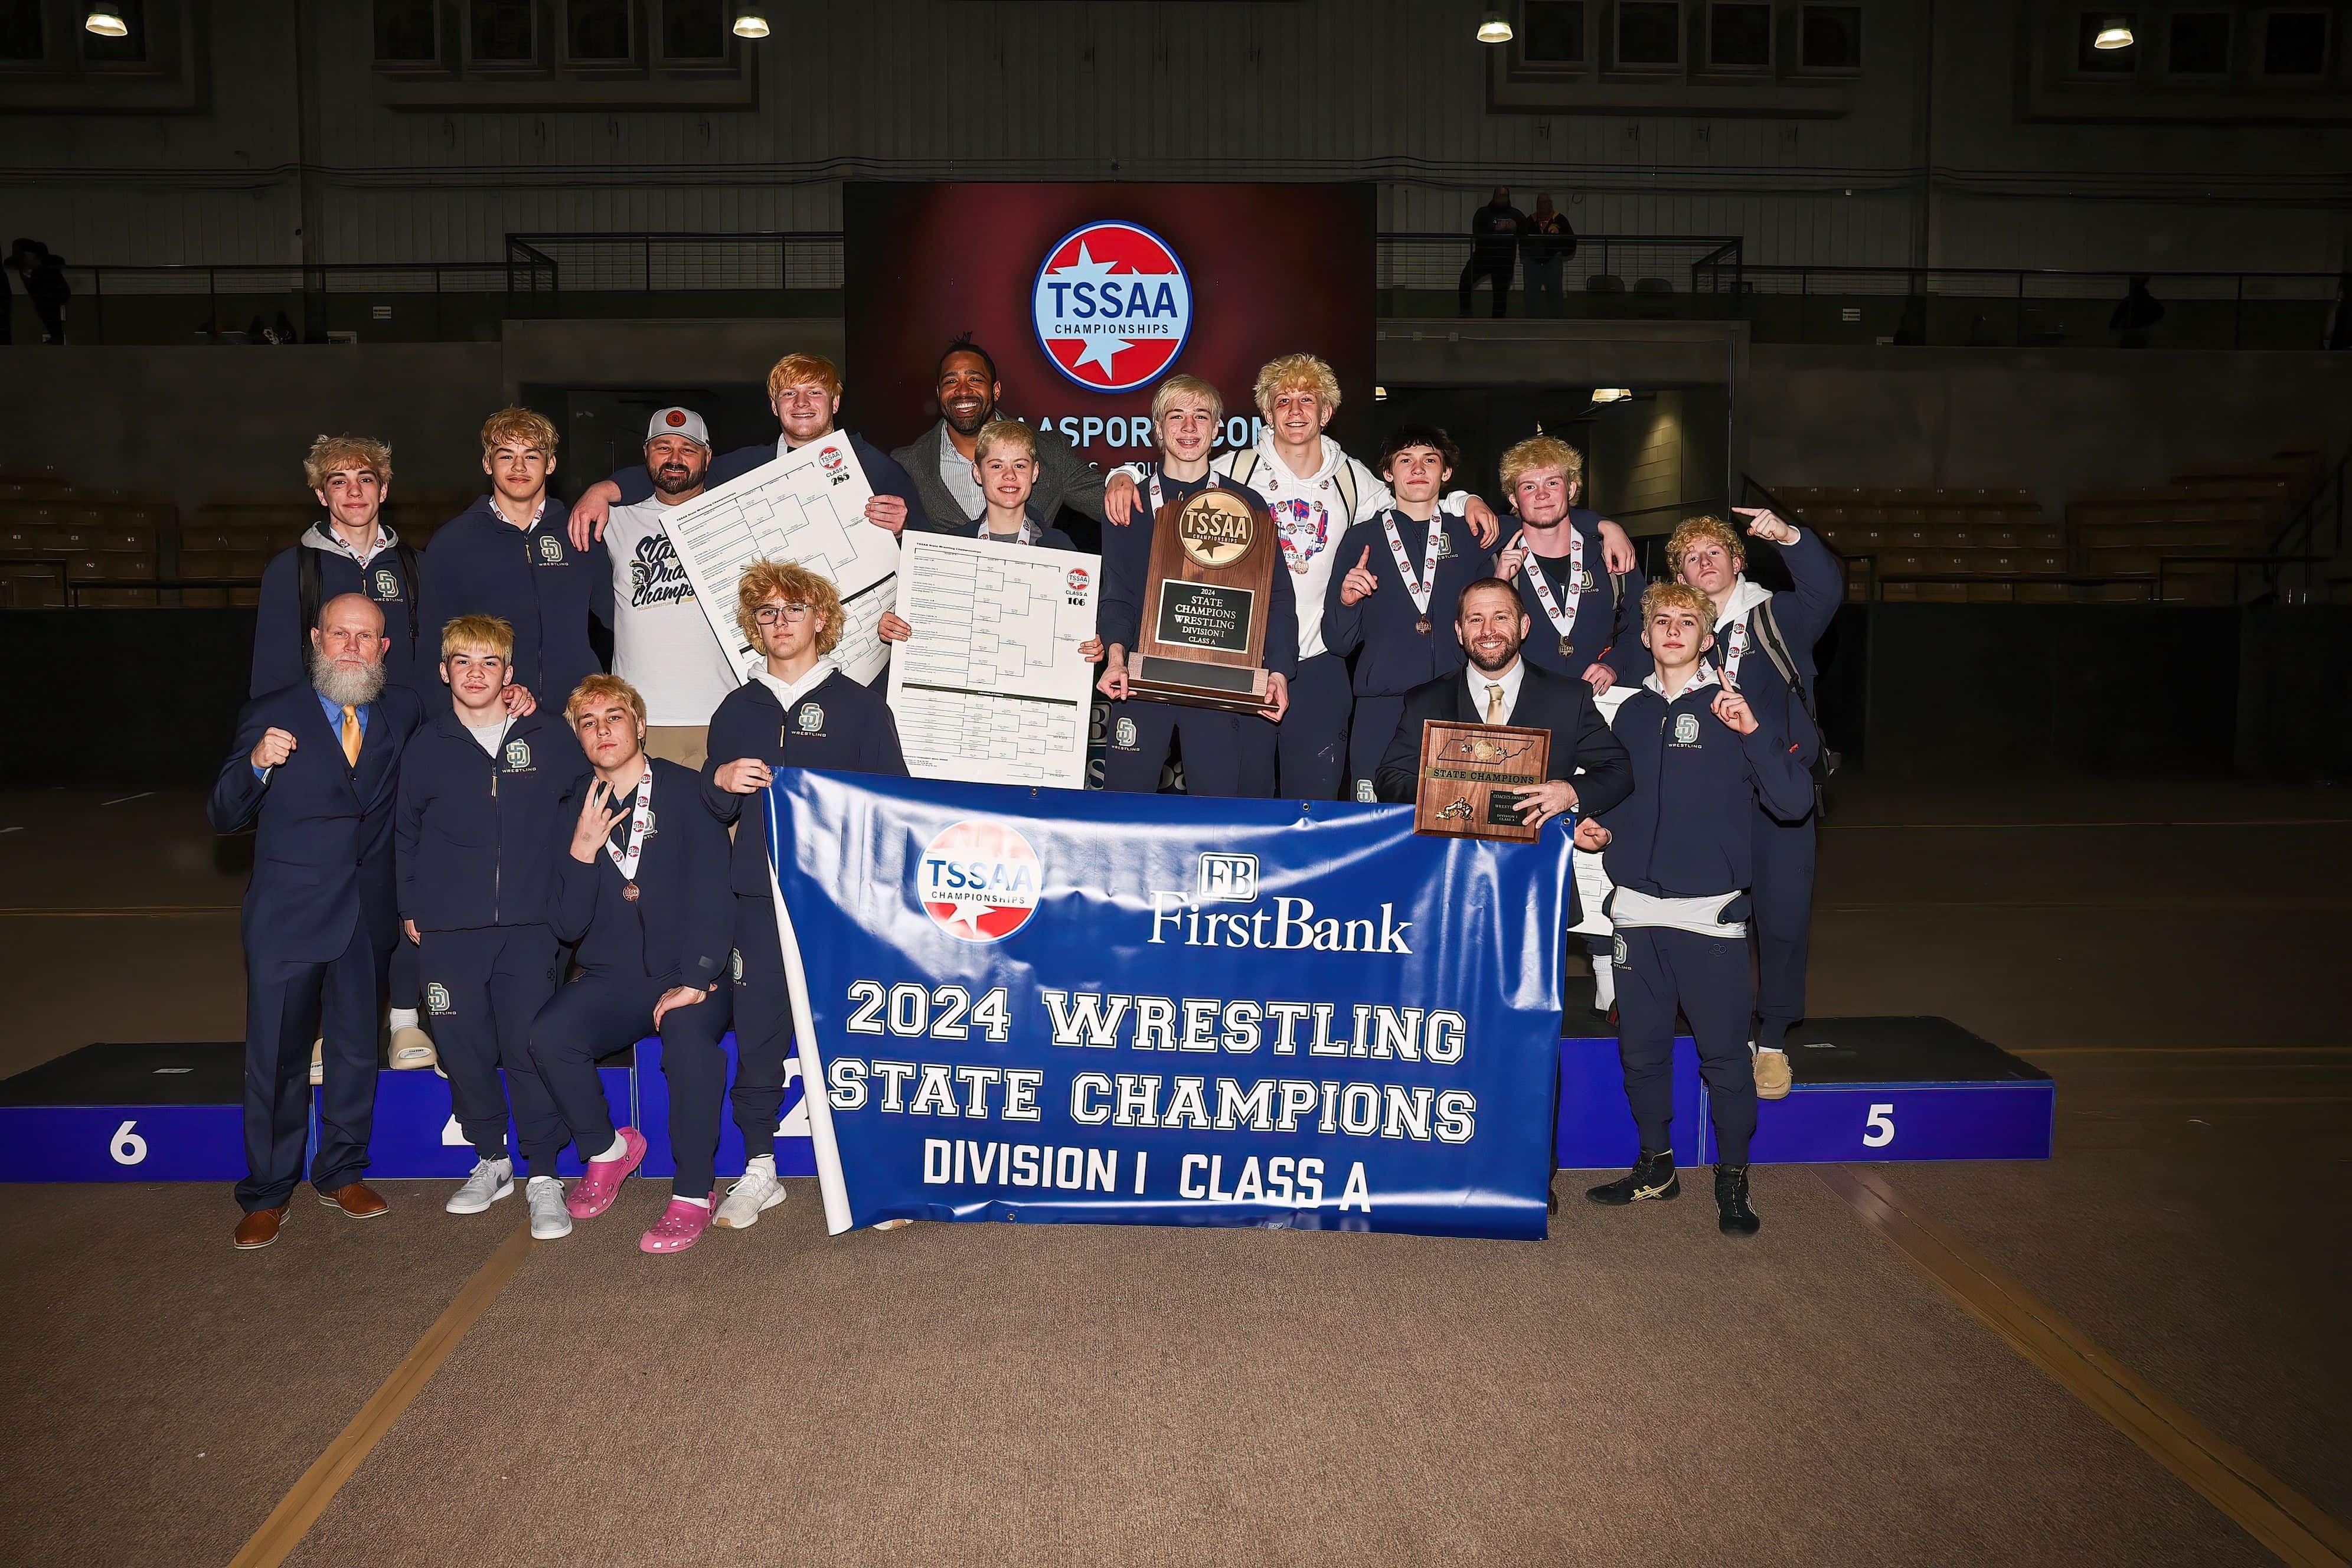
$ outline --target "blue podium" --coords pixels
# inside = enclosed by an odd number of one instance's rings
[[[1786,1100],[1762,1104],[1751,1158],[1758,1163],[2045,1159],[2053,1152],[2055,1089],[2050,1076],[1941,1017],[1870,1017],[1809,1021],[1789,1037],[1795,1086]],[[241,1045],[221,1043],[93,1045],[0,1082],[0,1182],[235,1181],[243,1176]],[[1595,1018],[1559,1042],[1557,1158],[1564,1169],[1605,1170],[1629,1166],[1637,1152],[1614,1037]],[[381,1072],[369,1175],[386,1179],[463,1177],[476,1158],[453,1120],[446,1081],[432,1071]],[[662,1178],[676,1173],[659,1040],[649,1038],[599,1066],[615,1122],[638,1125],[649,1142],[642,1174]],[[1717,1156],[1694,1048],[1686,1037],[1675,1042],[1673,1146],[1678,1164],[1708,1164]],[[777,1150],[781,1174],[814,1174],[798,1063],[789,1062]],[[741,1173],[745,1149],[730,1112],[722,1112],[716,1171],[722,1181]],[[1571,1025],[1588,1016],[1582,994],[1571,999]],[[560,1173],[577,1174],[576,1157],[567,1150]]]

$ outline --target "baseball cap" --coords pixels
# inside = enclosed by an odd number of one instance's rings
[[[665,435],[684,436],[708,449],[710,444],[706,426],[701,416],[693,411],[680,406],[670,406],[656,412],[650,421],[646,437],[647,441]]]

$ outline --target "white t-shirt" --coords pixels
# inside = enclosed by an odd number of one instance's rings
[[[463,725],[469,734],[494,758],[499,754],[505,734],[511,719],[503,715],[499,719],[483,726]]]
[[[611,508],[604,542],[612,561],[615,673],[636,688],[646,703],[648,725],[665,727],[706,727],[719,702],[740,683],[728,654],[709,624],[662,523],[669,509],[655,498],[641,503]]]

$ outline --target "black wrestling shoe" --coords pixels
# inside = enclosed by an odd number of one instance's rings
[[[1748,1203],[1748,1167],[1719,1164],[1715,1169],[1715,1191],[1718,1210],[1719,1229],[1723,1234],[1736,1236],[1755,1235],[1760,1227],[1760,1220]]]
[[[1610,1206],[1622,1206],[1646,1199],[1672,1199],[1679,1195],[1679,1182],[1671,1152],[1654,1153],[1643,1152],[1627,1175],[1613,1182],[1587,1189],[1586,1195],[1590,1201]]]

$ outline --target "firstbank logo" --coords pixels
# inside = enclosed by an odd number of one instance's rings
[[[1412,922],[1395,920],[1392,902],[1381,903],[1377,920],[1318,915],[1315,902],[1303,897],[1279,896],[1266,907],[1240,910],[1204,909],[1205,904],[1257,904],[1259,863],[1255,855],[1205,852],[1198,856],[1192,891],[1153,890],[1150,895],[1151,918],[1149,943],[1268,950],[1412,954],[1407,937]]]
[[[1111,221],[1087,224],[1066,235],[1045,253],[1033,288],[1033,320],[1042,348],[1065,376],[1091,392],[1126,392],[1155,381],[1175,362],[1189,334],[1192,310],[1188,278],[1173,251],[1159,236],[1132,223]]]

